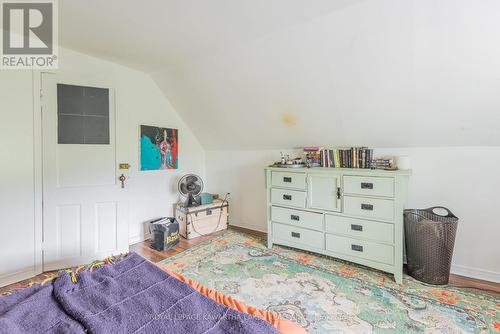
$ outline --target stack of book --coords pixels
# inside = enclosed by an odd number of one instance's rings
[[[322,167],[321,154],[322,149],[318,147],[305,147],[303,148],[304,154],[304,162],[307,166],[312,167]]]
[[[395,167],[393,158],[381,158],[377,159],[372,159],[371,164],[371,168],[376,169],[394,169]]]
[[[341,168],[371,168],[371,162],[373,158],[373,150],[366,147],[352,147],[345,149],[338,149],[338,166]]]
[[[335,160],[335,150],[329,149],[323,149],[322,148],[320,157],[321,159],[320,166],[323,167],[336,167]]]
[[[320,167],[343,168],[372,168],[373,150],[366,147],[356,147],[337,149],[326,149],[318,147],[304,147],[304,160],[306,164],[311,167]]]

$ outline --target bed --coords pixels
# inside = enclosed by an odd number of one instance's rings
[[[103,266],[94,271],[84,270],[75,275],[75,272],[63,272],[55,279],[45,284],[37,284],[7,296],[0,297],[0,333],[184,333],[195,334],[199,333],[286,334],[302,334],[306,331],[291,321],[279,318],[276,314],[248,306],[228,296],[220,294],[182,276],[155,265],[135,253],[129,253],[115,263]]]

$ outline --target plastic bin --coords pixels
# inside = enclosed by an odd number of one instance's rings
[[[443,285],[448,284],[451,264],[457,227],[459,219],[449,210],[443,207],[432,207],[427,209],[420,209],[404,210],[404,220],[407,263],[408,274],[418,280],[433,285]],[[446,211],[447,215],[440,215],[436,213],[436,209],[442,209]]]

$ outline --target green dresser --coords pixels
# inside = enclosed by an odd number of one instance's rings
[[[268,167],[266,172],[267,211],[268,223],[268,247],[277,244],[301,249],[335,257],[384,271],[394,274],[397,283],[402,283],[403,257],[403,212],[407,197],[407,186],[411,170],[389,171],[362,169],[315,168],[295,170]]]

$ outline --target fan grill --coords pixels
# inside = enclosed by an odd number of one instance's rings
[[[192,174],[187,174],[180,179],[178,185],[178,190],[181,195],[187,198],[185,206],[192,206],[197,204],[193,196],[199,195],[203,190],[204,186],[202,179],[198,175]]]

